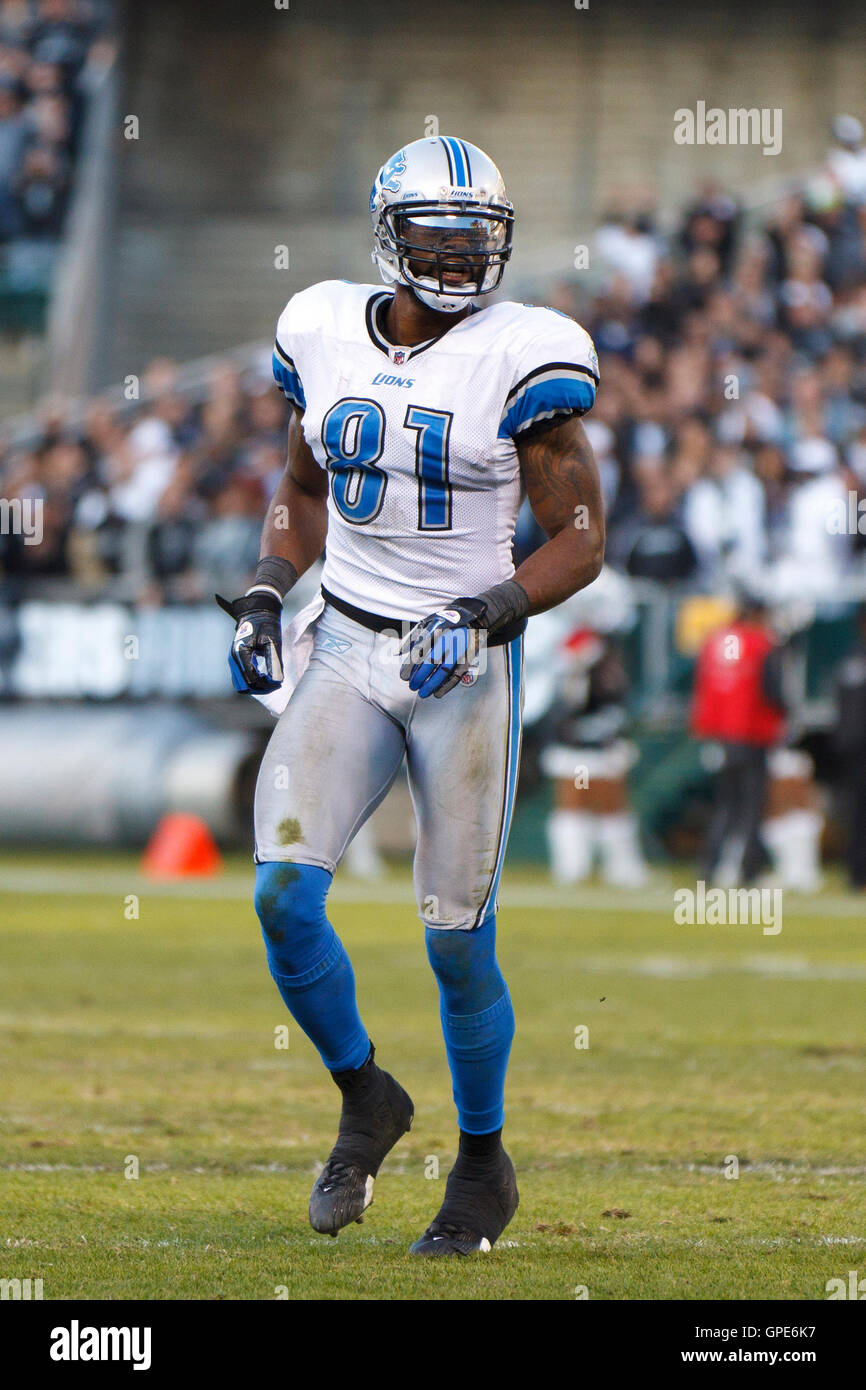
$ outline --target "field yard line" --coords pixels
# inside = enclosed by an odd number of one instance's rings
[[[185,898],[251,902],[253,883],[252,868],[248,874],[230,873],[214,879],[149,880],[137,873],[120,870],[85,870],[39,867],[1,867],[0,872],[0,893],[43,896],[125,896]],[[601,886],[566,888],[520,879],[518,875],[504,880],[499,894],[502,908],[672,914],[674,885],[643,890],[614,890]],[[370,883],[338,877],[329,896],[332,902],[415,906],[411,883],[391,880]],[[834,895],[806,897],[786,891],[786,914],[791,918],[814,915],[842,919],[866,916],[866,904],[861,896]]]
[[[741,955],[731,958],[714,958],[697,960],[691,957],[671,955],[651,955],[635,957],[605,956],[578,957],[578,969],[594,973],[619,973],[663,979],[699,979],[726,973],[735,973],[790,980],[866,981],[866,965],[823,962],[811,962],[802,957],[769,954],[765,957],[757,955]]]
[[[325,1158],[321,1156],[315,1160],[291,1163],[274,1161],[267,1163],[239,1161],[221,1163],[217,1160],[207,1166],[165,1161],[141,1161],[140,1171],[152,1174],[169,1172],[218,1178],[238,1174],[289,1174],[300,1170],[314,1174],[320,1171]],[[740,1176],[772,1178],[776,1182],[801,1183],[803,1179],[827,1178],[862,1179],[866,1174],[864,1165],[833,1165],[819,1160],[813,1163],[766,1161],[740,1164]],[[69,1172],[88,1173],[117,1172],[117,1162],[89,1163],[8,1161],[0,1164],[0,1172],[19,1172],[42,1173]],[[671,1160],[664,1163],[645,1162],[636,1164],[633,1171],[662,1177],[686,1172],[718,1179],[722,1170],[722,1165],[702,1164],[686,1160]],[[387,1172],[390,1177],[414,1176],[417,1170],[415,1165],[391,1158]],[[137,1134],[142,1132],[142,1126],[118,1126],[114,1131],[103,1129],[107,1133]],[[529,1172],[549,1166],[547,1160],[539,1165],[528,1159],[522,1165],[522,1171]],[[839,1243],[866,1243],[866,1235],[852,1237],[836,1237]],[[597,1165],[598,1160],[584,1160],[576,1155],[565,1155],[566,1160],[578,1159],[587,1169]],[[605,1159],[600,1166],[610,1167]],[[816,1236],[825,1241],[832,1238]]]
[[[247,1029],[232,1027],[221,1028],[193,1023],[161,1024],[81,1023],[60,1012],[56,1017],[32,1013],[0,1010],[0,1029],[26,1030],[38,1035],[57,1032],[65,1035],[95,1038],[133,1039],[190,1038],[197,1041],[210,1039],[247,1041],[258,1036],[258,1031],[254,1025]]]

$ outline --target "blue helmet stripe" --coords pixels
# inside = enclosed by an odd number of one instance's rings
[[[458,186],[464,186],[467,184],[465,161],[462,149],[457,139],[451,139],[451,144],[455,154],[455,168]]]
[[[465,142],[461,140],[459,144],[465,159],[467,178],[467,186],[472,186],[472,179],[471,166],[468,149]]]
[[[455,174],[453,186],[464,187],[468,186],[467,170],[465,157],[459,141],[452,137],[443,137],[444,141],[450,149],[453,157]]]
[[[452,186],[455,184],[455,179],[454,166],[451,149],[448,142],[445,137],[440,137],[440,141],[445,151],[448,164],[448,173],[449,181]]]

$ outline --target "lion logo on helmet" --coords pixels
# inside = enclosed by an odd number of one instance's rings
[[[388,161],[381,171],[380,182],[382,189],[394,193],[399,192],[401,185],[401,177],[406,171],[406,160],[403,150],[399,150]]]

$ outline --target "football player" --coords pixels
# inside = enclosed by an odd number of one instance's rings
[[[327,890],[349,842],[386,794],[405,759],[417,825],[414,882],[430,963],[438,981],[444,1037],[460,1131],[458,1153],[439,1212],[410,1250],[425,1257],[489,1251],[519,1204],[514,1168],[502,1144],[505,1074],[514,1028],[513,1009],[495,953],[497,895],[516,789],[521,731],[522,633],[528,616],[548,609],[591,582],[602,565],[604,530],[597,469],[580,419],[594,404],[599,371],[592,341],[575,321],[550,309],[490,300],[512,252],[513,210],[498,169],[483,151],[459,138],[416,140],[393,155],[377,174],[371,193],[374,257],[386,288],[334,279],[293,295],[278,322],[273,361],[275,378],[292,406],[287,467],[267,513],[256,580],[244,597],[223,604],[238,622],[229,660],[237,690],[277,698],[284,707],[261,765],[255,801],[256,903],[271,973],[291,1014],[315,1046],[343,1096],[337,1141],[312,1192],[309,1214],[314,1229],[334,1235],[368,1207],[379,1165],[413,1121],[413,1103],[394,1077],[380,1068],[357,1006],[352,965],[326,914]],[[282,599],[325,549],[321,596],[282,634]],[[525,495],[548,538],[515,572],[511,545],[517,511]]]

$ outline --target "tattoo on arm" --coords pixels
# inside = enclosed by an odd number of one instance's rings
[[[579,417],[574,416],[564,420],[554,420],[518,439],[517,450],[529,502],[534,515],[549,537],[555,536],[567,526],[574,525],[580,507],[586,507],[586,529],[600,529],[603,537],[603,509],[598,471],[591,445]]]

